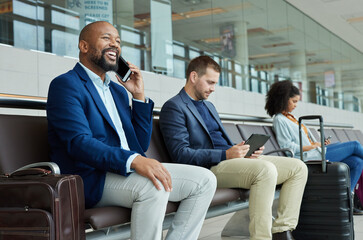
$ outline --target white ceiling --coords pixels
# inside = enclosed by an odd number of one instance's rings
[[[298,9],[335,34],[363,53],[363,0],[284,0],[294,6]]]

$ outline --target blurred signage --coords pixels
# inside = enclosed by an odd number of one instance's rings
[[[67,0],[67,8],[77,12],[80,14],[80,29],[81,29],[86,25],[92,22],[99,21],[106,21],[112,24],[113,24],[112,18],[113,20],[112,10],[113,12],[112,0]]]
[[[13,10],[13,6],[12,1],[10,1],[6,2],[0,3],[0,14],[12,12]]]
[[[268,71],[273,69],[274,67],[274,65],[272,64],[264,64],[260,65],[255,65],[255,67],[254,67],[256,71]]]
[[[235,44],[234,25],[232,24],[228,25],[227,25],[220,27],[220,35],[221,47],[222,55],[228,57],[232,58],[236,56]]]
[[[112,11],[113,7],[112,6],[112,0],[96,0],[98,1],[90,0],[85,0],[83,1],[84,7],[84,12],[87,23],[87,20],[91,22],[96,21],[106,21],[112,24],[112,16],[113,18]]]
[[[334,87],[335,85],[335,75],[334,71],[327,71],[324,73],[324,77],[325,87],[329,88],[330,87]]]

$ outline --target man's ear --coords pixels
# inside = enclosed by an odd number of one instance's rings
[[[89,45],[88,44],[85,40],[81,40],[79,43],[79,48],[81,53],[87,53],[89,49]]]
[[[189,78],[192,83],[195,83],[198,78],[198,75],[196,71],[192,71],[190,74]]]

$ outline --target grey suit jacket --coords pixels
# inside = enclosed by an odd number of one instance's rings
[[[160,128],[169,153],[174,162],[195,165],[208,168],[218,164],[221,160],[222,154],[224,150],[214,149],[213,141],[203,120],[190,98],[183,88],[178,94],[166,102],[161,109],[160,118]],[[215,108],[211,102],[205,101],[207,107],[219,125],[224,137],[227,141],[229,145],[233,145],[224,128],[217,112]]]

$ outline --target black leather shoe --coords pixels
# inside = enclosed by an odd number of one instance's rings
[[[357,194],[352,193],[353,203],[353,215],[363,215],[363,211],[361,207],[362,207],[361,203],[359,199],[356,195]]]
[[[354,207],[353,210],[353,215],[363,215],[363,210],[357,209],[359,208]]]
[[[273,234],[272,239],[273,240],[295,240],[292,235],[291,231],[288,230],[288,231],[276,233]]]
[[[352,195],[354,206],[354,208],[356,208],[360,210],[363,210],[363,207],[361,202],[357,195],[354,193]]]

